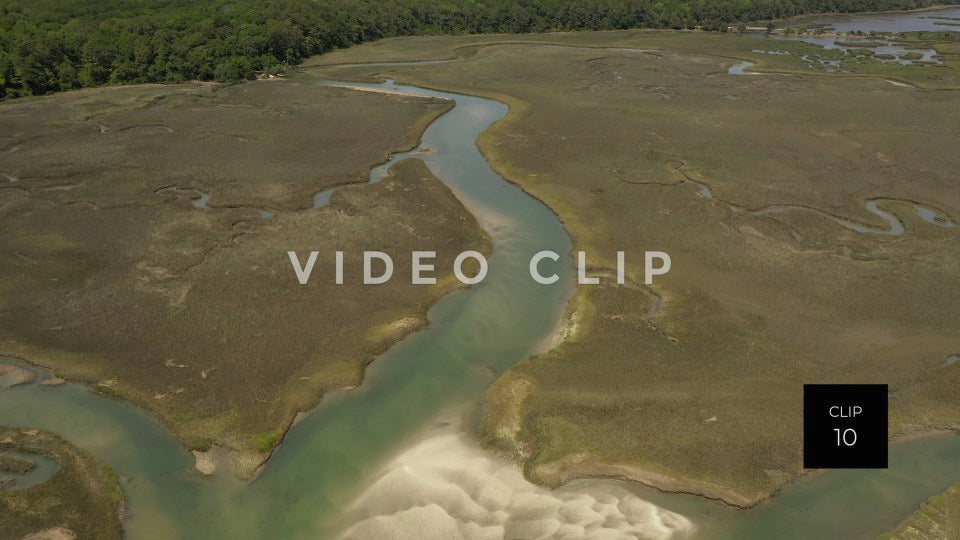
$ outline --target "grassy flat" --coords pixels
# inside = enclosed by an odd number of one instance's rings
[[[29,472],[35,468],[35,463],[15,457],[0,455],[0,472],[5,472],[17,474],[24,474]]]
[[[129,400],[159,416],[188,447],[203,450],[215,443],[237,450],[236,471],[247,476],[263,460],[298,412],[312,408],[326,391],[359,385],[365,366],[379,353],[424,324],[427,307],[454,285],[441,271],[438,286],[410,285],[410,250],[437,250],[437,268],[451,273],[453,256],[465,249],[483,249],[487,242],[475,221],[418,159],[399,163],[380,184],[366,184],[370,168],[394,150],[415,147],[425,126],[450,106],[443,101],[349,91],[287,81],[260,81],[236,86],[190,84],[96,89],[0,104],[0,133],[4,133],[0,171],[18,180],[0,184],[0,249],[7,255],[0,260],[0,352],[54,368],[61,377],[87,382],[99,392]],[[396,278],[379,287],[359,284],[361,251],[379,248],[394,256]],[[321,251],[310,285],[299,286],[286,251]],[[332,265],[335,250],[346,250],[346,284],[335,286]],[[359,182],[336,190],[328,207],[312,209],[313,195],[324,188]],[[201,194],[210,194],[206,209],[194,207]],[[262,209],[276,214],[263,220]]]
[[[745,507],[761,501],[801,474],[802,383],[879,382],[891,385],[891,436],[960,425],[960,368],[941,365],[960,348],[960,322],[953,316],[960,294],[953,284],[960,269],[960,230],[921,221],[913,200],[960,221],[960,201],[953,148],[959,144],[960,109],[956,93],[924,90],[957,87],[955,55],[936,67],[888,65],[867,59],[838,75],[807,67],[799,56],[822,53],[813,45],[732,35],[662,32],[601,32],[537,36],[478,36],[389,40],[327,55],[312,62],[314,71],[344,77],[389,77],[404,82],[498,98],[512,107],[509,116],[481,137],[480,146],[500,173],[555,209],[597,274],[611,275],[616,250],[626,250],[630,283],[581,287],[569,310],[564,343],[509,370],[490,390],[483,433],[488,443],[525,462],[527,477],[551,486],[582,476],[623,476],[665,489],[699,493]],[[673,257],[673,269],[652,287],[642,286],[642,250],[665,250]],[[881,230],[889,224],[864,207],[871,198],[905,225],[904,236],[858,233],[838,223],[841,219]],[[344,62],[458,58],[455,62],[404,67],[322,67]],[[745,59],[755,62],[758,75],[727,75],[727,69]],[[755,53],[762,49],[786,49],[791,55]]]
[[[0,427],[0,451],[17,451],[46,456],[57,462],[59,469],[47,480],[39,484],[12,490],[0,488],[0,538],[21,538],[34,533],[46,533],[42,538],[94,538],[107,540],[123,538],[120,518],[122,511],[124,496],[115,474],[109,467],[55,435],[37,430]],[[29,472],[30,467],[18,472]]]
[[[931,498],[895,530],[881,537],[885,540],[904,540],[940,538],[944,539],[960,537],[960,485],[955,485],[946,491]]]

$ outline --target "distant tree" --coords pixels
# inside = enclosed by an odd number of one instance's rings
[[[780,19],[802,14],[830,11],[853,12],[927,7],[938,1],[960,5],[960,0],[211,0],[203,2],[180,0],[0,0],[0,99],[110,83],[145,82],[173,83],[191,79],[238,80],[253,77],[257,72],[274,73],[308,56],[387,36],[564,30],[647,28],[702,29],[706,31],[745,31],[747,21]],[[943,40],[957,40],[958,32],[929,33]],[[768,35],[775,29],[772,22],[766,26]]]
[[[105,83],[109,80],[115,54],[114,45],[106,34],[99,34],[83,44],[80,56],[82,64],[82,78],[85,85],[92,85]]]
[[[304,36],[302,30],[287,20],[273,20],[268,23],[266,31],[265,41],[269,52],[282,62],[292,63],[300,60],[305,52],[306,46]]]
[[[246,79],[251,79],[255,78],[255,72],[251,60],[243,56],[233,56],[219,62],[214,71],[214,79],[220,82],[234,82]]]

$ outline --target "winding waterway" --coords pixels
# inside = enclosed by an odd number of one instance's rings
[[[337,520],[375,470],[446,410],[479,403],[486,388],[502,370],[535,352],[552,332],[573,290],[573,267],[565,257],[556,267],[561,278],[555,286],[539,285],[529,278],[527,264],[532,253],[546,249],[568,254],[572,244],[556,215],[494,172],[476,147],[476,136],[507,113],[507,106],[491,100],[388,83],[372,84],[320,82],[367,90],[386,91],[452,100],[456,105],[426,129],[421,143],[431,152],[397,155],[392,161],[415,154],[456,194],[494,240],[489,274],[482,284],[446,297],[429,312],[430,327],[405,339],[371,365],[361,389],[330,395],[288,434],[262,473],[248,484],[223,475],[206,479],[193,470],[193,458],[153,417],[129,405],[99,396],[76,384],[45,386],[38,382],[0,389],[0,424],[48,429],[101,457],[119,473],[128,501],[124,524],[130,538],[328,538],[344,525]],[[948,435],[896,444],[891,450],[890,471],[831,471],[797,482],[768,503],[749,511],[738,511],[697,498],[660,493],[629,485],[644,497],[687,516],[712,537],[788,536],[791,531],[805,536],[850,537],[867,535],[887,529],[933,494],[960,480],[960,436]],[[384,170],[383,166],[371,172],[374,179]]]
[[[422,136],[422,144],[432,151],[416,155],[453,191],[491,236],[493,247],[487,278],[479,285],[443,298],[429,313],[430,328],[409,337],[373,363],[361,388],[329,396],[290,432],[260,475],[248,485],[225,476],[204,478],[193,470],[193,459],[155,419],[131,406],[101,397],[78,385],[45,386],[35,383],[0,390],[0,424],[35,427],[53,431],[104,459],[118,471],[128,498],[125,526],[131,538],[184,537],[223,538],[312,538],[328,536],[341,525],[336,520],[374,469],[445,409],[478,403],[497,374],[536,351],[552,332],[573,290],[573,266],[566,258],[553,266],[561,279],[550,287],[530,280],[527,266],[533,253],[547,248],[563,255],[572,249],[569,238],[556,215],[494,172],[476,147],[476,136],[508,112],[504,104],[480,98],[387,84],[350,86],[452,100],[456,106],[431,124]],[[380,176],[389,164],[375,168],[372,178]]]

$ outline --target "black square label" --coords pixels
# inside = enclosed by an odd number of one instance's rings
[[[804,390],[804,468],[888,468],[888,386],[879,384],[806,384]]]

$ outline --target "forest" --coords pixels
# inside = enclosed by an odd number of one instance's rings
[[[0,99],[50,93],[75,88],[108,84],[210,80],[228,82],[276,73],[310,55],[386,37],[437,34],[545,32],[559,30],[596,30],[642,28],[700,29],[723,31],[732,23],[783,18],[810,13],[917,9],[939,3],[929,0],[211,0],[0,0]]]

